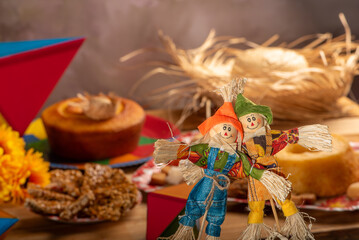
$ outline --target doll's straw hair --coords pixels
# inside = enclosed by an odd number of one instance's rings
[[[244,90],[244,86],[247,80],[248,79],[243,78],[239,78],[237,77],[235,78],[227,84],[218,89],[215,90],[215,92],[219,93],[222,97],[225,103],[226,102],[232,102],[236,100],[238,94],[243,94]]]

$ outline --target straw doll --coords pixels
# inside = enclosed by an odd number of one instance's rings
[[[251,159],[253,164],[262,166],[282,176],[285,176],[280,170],[274,155],[284,148],[288,144],[292,144],[297,143],[311,150],[316,150],[331,151],[331,137],[326,126],[320,125],[310,125],[285,131],[271,130],[269,126],[272,121],[272,113],[269,107],[255,104],[240,94],[239,93],[235,105],[235,111],[244,128],[244,137],[242,145],[242,149]],[[255,240],[260,239],[262,229],[267,229],[263,223],[263,211],[265,201],[273,198],[266,186],[249,175],[248,180],[248,204],[251,211],[248,218],[248,227],[240,238],[244,240],[251,239]],[[285,225],[282,230],[282,234],[291,239],[315,239],[310,231],[310,227],[307,226],[303,218],[303,214],[298,211],[294,203],[288,198],[284,200],[274,198],[286,217]]]
[[[203,136],[200,140],[189,146],[183,143],[158,140],[155,145],[154,159],[157,165],[167,164],[170,160],[182,159],[179,164],[187,184],[196,184],[192,190],[189,196],[186,204],[185,215],[180,218],[179,223],[179,227],[176,233],[167,239],[194,239],[193,228],[197,219],[204,216],[198,240],[200,239],[205,219],[208,223],[206,229],[207,239],[219,239],[222,224],[224,220],[226,211],[227,191],[229,180],[228,176],[237,176],[244,177],[249,175],[253,178],[263,183],[267,186],[267,182],[275,182],[278,186],[279,192],[276,196],[281,196],[285,198],[290,185],[288,181],[262,168],[253,167],[246,155],[240,152],[236,152],[237,147],[241,145],[243,134],[242,126],[238,120],[232,106],[231,91],[231,87],[226,87],[219,90],[225,101],[225,102],[217,111],[214,115],[202,123],[198,128]],[[243,174],[235,174],[239,172]]]

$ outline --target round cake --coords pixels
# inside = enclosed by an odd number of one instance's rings
[[[343,138],[337,135],[333,135],[333,148],[332,152],[312,152],[297,144],[289,145],[277,154],[276,155],[279,165],[283,169],[283,173],[290,174],[289,179],[292,182],[293,192],[298,194],[307,193],[313,193],[320,197],[329,197],[344,194],[350,184],[358,180],[359,162],[348,142]]]
[[[137,146],[140,136],[141,131],[145,118],[145,113],[141,106],[135,102],[128,99],[116,97],[110,97],[102,95],[93,97],[89,96],[85,97],[80,95],[79,97],[65,100],[52,105],[43,111],[42,118],[48,137],[49,144],[52,152],[59,156],[70,159],[86,161],[104,159],[122,155],[133,151]]]

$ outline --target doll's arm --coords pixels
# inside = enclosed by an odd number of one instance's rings
[[[187,159],[189,160],[196,165],[201,167],[205,167],[207,165],[209,149],[208,144],[197,144],[189,147],[189,151]]]
[[[178,155],[179,151],[184,154],[185,153],[185,149],[189,147],[187,144],[182,143],[178,142],[174,142],[163,139],[160,139],[155,142],[154,147],[155,149],[153,155],[155,164],[159,166],[162,166],[169,163],[171,161],[178,159]]]
[[[233,178],[238,179],[245,178],[247,176],[244,171],[243,169],[243,165],[241,161],[239,161],[235,163],[228,173],[228,176]]]
[[[199,166],[203,166],[207,164],[206,150],[208,149],[208,144],[199,144],[191,146],[184,143],[167,141],[169,140],[159,139],[161,140],[156,141],[155,146],[155,150],[153,155],[156,165],[161,166],[166,164],[174,160],[188,159],[195,164]]]
[[[302,146],[312,151],[332,151],[332,139],[331,135],[327,126],[318,124],[314,124],[312,125],[308,125],[293,129],[285,131],[272,130],[272,155],[276,154],[285,147],[288,143],[291,144],[297,143]]]
[[[280,151],[289,144],[293,144],[298,142],[299,140],[299,135],[298,128],[294,128],[292,129],[283,131],[279,130],[271,130],[272,138],[272,151],[271,155],[274,155]]]
[[[260,179],[265,169],[263,166],[257,164],[253,164],[250,159],[247,155],[241,152],[237,152],[237,157],[235,161],[235,163],[231,169],[228,174],[230,177],[237,178],[243,178],[249,175],[258,180]]]
[[[208,150],[208,144],[198,144],[192,146],[182,147],[178,149],[177,155],[178,159],[184,159],[179,162],[179,166],[182,173],[183,173],[183,177],[185,181],[188,185],[192,185],[198,182],[204,175],[203,169],[207,166]]]
[[[237,152],[237,155],[240,160],[236,162],[228,174],[230,177],[237,178],[244,178],[242,177],[250,176],[255,179],[261,182],[265,186],[272,196],[281,200],[284,201],[289,193],[291,189],[291,183],[283,177],[270,170],[263,169],[262,166],[257,165],[251,162],[248,156],[241,152]]]

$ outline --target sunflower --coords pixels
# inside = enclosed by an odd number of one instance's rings
[[[0,202],[6,202],[10,200],[10,192],[12,188],[11,185],[7,184],[3,178],[1,176],[0,178]]]
[[[28,181],[29,182],[33,183],[38,185],[45,186],[50,183],[49,162],[44,161],[42,157],[42,153],[36,152],[35,153],[33,149],[30,149],[26,154],[25,158],[29,165],[30,175]]]
[[[25,161],[25,156],[6,154],[0,157],[0,178],[2,179],[1,184],[2,184],[1,188],[9,190],[9,198],[14,202],[20,202],[25,196],[25,189],[22,189],[22,186],[24,186],[27,180],[30,175],[29,165],[27,161]],[[5,197],[2,201],[6,201],[10,200]]]
[[[25,149],[24,151],[25,144],[24,140],[20,137],[18,132],[14,131],[12,131],[11,127],[10,127],[5,124],[4,124],[0,126],[0,156],[5,154],[18,155],[24,155],[25,153]]]
[[[6,202],[11,201],[14,203],[21,203],[27,196],[26,187],[26,183],[29,182],[43,186],[47,185],[50,181],[49,167],[49,163],[44,161],[40,152],[36,152],[32,149],[26,152],[24,148],[25,146],[24,140],[20,138],[18,132],[12,131],[10,127],[3,125],[0,128],[0,202]]]

